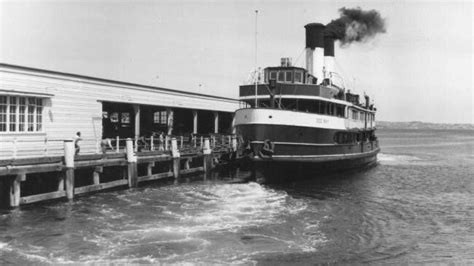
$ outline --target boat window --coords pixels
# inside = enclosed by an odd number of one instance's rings
[[[336,110],[336,116],[340,117],[344,117],[344,106],[342,105],[337,105]]]
[[[272,80],[276,80],[277,76],[277,72],[275,71],[271,71],[269,75],[269,79]]]
[[[304,82],[302,80],[302,72],[298,71],[296,71],[295,74],[295,83],[300,83]]]
[[[298,101],[297,110],[300,111],[310,113],[316,113],[316,110],[317,106],[313,100],[304,100],[304,99]]]
[[[285,80],[285,73],[283,72],[278,72],[278,81],[284,82]]]
[[[351,117],[353,120],[357,120],[358,112],[352,109],[351,110]]]
[[[327,105],[325,101],[320,101],[319,109],[319,113],[322,114],[326,114],[326,105]]]
[[[286,78],[286,82],[293,82],[293,73],[290,71],[286,71],[285,74]]]

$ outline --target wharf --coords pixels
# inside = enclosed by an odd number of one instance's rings
[[[194,145],[181,146],[176,138],[171,138],[166,150],[146,150],[138,151],[136,144],[131,139],[127,139],[124,152],[119,152],[96,154],[74,155],[74,144],[72,140],[64,140],[64,156],[46,156],[34,158],[27,158],[0,160],[0,206],[7,207],[17,207],[21,205],[61,198],[73,200],[75,195],[99,191],[112,188],[125,187],[132,188],[143,182],[169,178],[178,179],[182,175],[201,174],[209,175],[218,162],[223,158],[229,158],[232,152],[236,150],[237,142],[234,136],[226,136],[222,135],[219,142],[214,138],[201,138],[201,144],[194,140]]]

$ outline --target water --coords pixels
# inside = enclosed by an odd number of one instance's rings
[[[348,264],[361,263],[384,264],[417,263],[451,263],[474,264],[474,131],[412,131],[378,131],[382,149],[377,166],[362,172],[330,175],[323,178],[276,185],[263,185],[255,183],[231,183],[224,175],[220,180],[191,182],[165,186],[156,184],[138,189],[100,193],[79,198],[72,203],[57,202],[27,206],[20,209],[0,212],[0,264],[112,263],[117,264],[139,263],[194,264],[303,264],[326,263]]]

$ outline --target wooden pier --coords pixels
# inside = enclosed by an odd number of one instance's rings
[[[0,161],[0,206],[7,207],[17,207],[21,205],[48,200],[64,198],[72,201],[76,195],[120,187],[135,188],[142,182],[168,178],[178,179],[181,175],[202,174],[209,175],[214,167],[214,162],[223,156],[227,156],[236,150],[237,142],[234,136],[220,136],[222,142],[217,142],[215,136],[203,138],[194,139],[185,147],[179,138],[174,137],[169,140],[169,147],[157,150],[153,149],[138,151],[135,140],[130,139],[126,140],[125,152],[117,152],[97,154],[74,155],[75,151],[73,140],[64,140],[64,156],[57,156],[4,160]]]

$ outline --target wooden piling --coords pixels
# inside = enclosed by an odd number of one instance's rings
[[[172,138],[171,141],[171,153],[173,160],[173,175],[175,179],[179,178],[180,170],[180,152],[179,152],[176,138]]]
[[[17,207],[20,205],[21,193],[21,181],[25,181],[26,179],[26,174],[18,174],[12,178],[10,186],[10,207]]]
[[[155,166],[155,162],[150,162],[149,164],[148,162],[147,169],[147,176],[152,176],[153,173],[152,172],[153,167]]]
[[[203,165],[206,178],[207,177],[209,177],[212,169],[212,151],[210,147],[210,142],[209,138],[205,138],[202,152],[203,152]]]
[[[57,191],[64,191],[65,187],[64,183],[65,177],[65,172],[60,172],[59,174],[58,183],[58,187]]]
[[[74,168],[67,168],[65,174],[65,181],[66,195],[68,200],[73,200],[74,196]]]
[[[93,184],[96,185],[100,184],[100,175],[103,171],[103,167],[99,166],[97,166],[94,168],[93,177]]]
[[[74,196],[74,160],[75,150],[74,143],[72,139],[66,139],[68,140],[64,140],[64,151],[65,173],[65,183],[66,195],[68,200],[73,200]]]
[[[138,183],[137,174],[137,158],[134,152],[133,142],[132,139],[128,138],[127,137],[126,144],[127,165],[128,172],[127,170],[127,175],[129,188],[133,187],[137,187]]]

